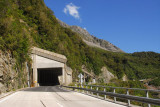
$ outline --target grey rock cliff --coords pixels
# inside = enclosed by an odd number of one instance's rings
[[[22,73],[24,77],[18,77],[20,75],[19,73],[20,71],[17,71],[16,67],[15,69],[16,61],[12,56],[11,53],[6,51],[7,52],[4,52],[0,50],[0,94],[3,93],[18,89],[19,88],[23,87],[28,84],[25,83],[27,82],[23,83],[25,82],[21,80],[23,79],[24,81],[25,79],[27,74],[26,69],[22,69],[24,70],[23,72],[21,71],[21,75]],[[21,79],[19,78],[23,78]]]
[[[73,31],[79,34],[80,34],[81,37],[86,44],[93,47],[97,47],[108,51],[117,52],[125,52],[123,51],[119,48],[107,41],[102,39],[99,39],[92,35],[90,35],[88,31],[78,26],[70,26],[58,19],[57,19],[61,26],[67,28],[69,28]]]
[[[15,60],[13,59],[12,58],[10,53],[6,52],[4,52],[0,51],[0,94],[7,91],[12,90],[13,87],[17,85],[16,83],[15,85],[14,78],[16,74],[15,70],[13,68],[15,64]]]

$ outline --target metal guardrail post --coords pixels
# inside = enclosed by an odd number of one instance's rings
[[[91,92],[91,95],[93,95],[93,92]],[[91,89],[92,91],[92,87],[91,85]]]
[[[149,91],[146,91],[146,97],[149,98]],[[150,103],[149,105],[148,103],[148,107],[151,107]]]
[[[82,88],[84,88],[83,83],[82,86],[81,84]],[[84,93],[84,90],[81,91]]]
[[[97,96],[99,96],[99,93],[97,93]],[[98,87],[96,89],[98,92]]]
[[[80,88],[80,84],[79,87]],[[79,90],[80,93],[80,89]]]
[[[88,86],[86,84],[86,89],[88,89]],[[88,91],[86,91],[87,93],[88,95]]]
[[[129,90],[127,88],[126,92],[127,90],[127,95],[129,95]],[[128,106],[130,106],[130,100],[128,100]]]
[[[77,84],[75,84],[75,87],[77,87]],[[76,92],[76,89],[75,90]]]
[[[117,93],[115,91],[115,88],[113,88],[113,93]],[[114,97],[114,101],[116,102],[116,97]]]
[[[104,87],[104,92],[106,92],[106,87]],[[104,95],[104,99],[106,100],[106,95]]]

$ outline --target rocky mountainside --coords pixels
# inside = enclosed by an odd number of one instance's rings
[[[4,52],[0,50],[0,94],[6,92],[18,89],[19,88],[26,87],[28,85],[27,82],[26,83],[28,77],[26,76],[28,73],[29,72],[27,68],[26,69],[27,65],[23,70],[23,72],[22,72],[15,71],[19,69],[15,69],[16,67],[16,60],[12,58],[12,57],[11,53],[6,51],[7,52]]]
[[[93,47],[97,47],[108,51],[117,52],[125,52],[123,51],[119,48],[107,41],[102,39],[98,39],[98,38],[92,35],[90,35],[88,31],[78,26],[71,26],[65,23],[58,19],[57,19],[61,26],[66,27],[64,28],[69,28],[73,31],[79,34],[80,34],[81,37],[86,44]]]

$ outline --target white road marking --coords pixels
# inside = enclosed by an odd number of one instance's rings
[[[61,103],[55,102],[61,107],[63,107],[63,105],[59,104]]]
[[[1,100],[0,99],[0,103],[1,103],[10,98],[19,93],[20,92],[16,92],[12,94],[8,96],[7,96]]]

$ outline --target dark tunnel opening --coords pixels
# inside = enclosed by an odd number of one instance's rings
[[[59,85],[60,83],[58,77],[59,76],[63,75],[62,74],[62,68],[44,68],[42,69],[38,69],[38,82],[40,86],[48,86]]]

